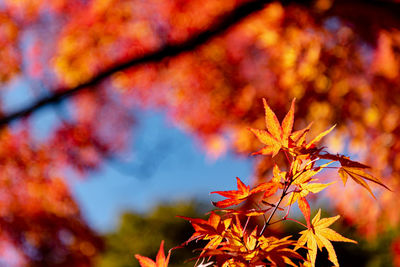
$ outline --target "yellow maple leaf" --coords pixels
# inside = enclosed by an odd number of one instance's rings
[[[323,247],[327,248],[328,254],[328,258],[335,266],[339,266],[336,254],[332,244],[330,241],[336,241],[356,243],[358,242],[345,237],[344,237],[328,227],[341,217],[338,215],[333,217],[320,219],[321,210],[320,209],[316,215],[312,220],[311,225],[308,229],[300,232],[301,236],[298,241],[298,247],[307,244],[308,252],[311,263],[311,266],[315,267],[315,263],[317,252],[317,246],[321,252]]]
[[[306,144],[306,136],[309,131],[312,124],[310,124],[304,129],[298,131],[292,132],[294,121],[294,109],[295,99],[292,100],[291,106],[288,112],[284,118],[281,125],[276,115],[269,106],[266,100],[263,99],[265,114],[265,121],[267,130],[263,130],[251,128],[249,129],[265,146],[260,150],[252,154],[255,155],[259,154],[264,155],[272,155],[272,157],[276,156],[282,148],[283,149],[292,153],[297,150],[309,151],[314,149],[320,140],[335,128],[334,126],[315,137],[310,143]]]
[[[263,101],[265,112],[265,120],[267,131],[252,128],[250,129],[256,136],[256,137],[266,146],[259,151],[252,154],[272,155],[273,158],[279,151],[283,147],[288,148],[289,138],[292,132],[294,117],[294,107],[295,99],[292,100],[291,108],[290,109],[283,120],[281,125],[275,114],[271,109],[264,98]]]
[[[327,187],[336,182],[332,182],[327,184],[317,183],[312,183],[302,184],[298,185],[298,189],[290,194],[288,198],[288,202],[287,205],[291,205],[295,203],[299,198],[307,196],[310,192],[313,193],[317,193],[321,191]]]
[[[309,183],[316,180],[311,178],[320,172],[325,168],[333,162],[329,162],[325,164],[306,170],[300,171],[296,171],[297,167],[292,168],[298,173],[294,178],[292,184],[296,186],[296,191],[292,192],[289,196],[287,205],[290,205],[296,202],[298,198],[304,197],[310,193],[317,193],[321,191],[327,187],[336,182],[327,183],[329,184],[313,183]]]

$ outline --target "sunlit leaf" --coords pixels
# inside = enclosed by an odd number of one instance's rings
[[[335,124],[334,126],[333,126],[329,129],[321,133],[317,136],[310,142],[306,145],[306,147],[307,149],[313,146],[317,143],[324,137],[332,131],[336,126]]]
[[[284,144],[283,145],[287,147],[288,147],[288,142],[290,134],[291,135],[293,127],[294,119],[294,113],[295,97],[292,101],[290,110],[289,111],[282,122],[282,139]]]
[[[313,219],[310,227],[306,230],[300,232],[301,235],[297,243],[301,246],[306,244],[308,249],[308,254],[309,254],[312,266],[315,266],[315,262],[317,253],[317,247],[321,250],[324,246],[328,252],[329,259],[335,266],[339,266],[335,251],[330,241],[336,241],[356,243],[358,242],[342,236],[333,230],[328,228],[328,227],[341,217],[338,215],[334,217],[320,219],[321,210],[320,209]]]
[[[170,252],[169,252],[167,257],[165,257],[164,248],[164,241],[162,241],[158,252],[156,257],[156,261],[155,262],[149,258],[136,254],[135,256],[136,258],[139,262],[141,266],[142,267],[167,267],[169,262],[170,256]]]
[[[221,208],[225,208],[230,206],[237,205],[244,201],[245,200],[250,196],[250,186],[246,186],[237,176],[237,184],[238,190],[220,191],[215,191],[210,193],[213,194],[218,194],[228,198],[228,199],[216,202],[212,203],[217,207]]]
[[[298,205],[300,210],[303,214],[306,220],[307,226],[308,227],[310,228],[310,218],[311,214],[310,207],[308,202],[304,197],[300,197],[298,200]]]
[[[272,155],[273,158],[279,151],[282,147],[289,148],[289,138],[291,134],[293,126],[294,118],[294,109],[295,99],[293,99],[290,109],[282,122],[282,128],[275,114],[268,105],[264,98],[263,101],[265,112],[265,119],[267,131],[252,128],[250,129],[262,143],[267,145],[259,151],[252,154]]]
[[[275,114],[271,109],[267,103],[267,102],[263,97],[263,101],[265,112],[265,120],[266,126],[270,134],[277,140],[281,140],[282,138],[282,129],[278,120]]]
[[[252,154],[254,154],[254,155],[258,154],[267,155],[272,154],[272,156],[274,156],[278,153],[281,148],[281,143],[272,136],[267,131],[255,129],[250,129],[262,143],[266,145],[266,146],[259,151]]]
[[[390,190],[387,186],[383,184],[383,183],[380,179],[369,174],[365,172],[365,170],[361,168],[349,167],[341,167],[339,170],[339,174],[344,184],[346,184],[347,178],[349,177],[354,181],[362,186],[368,190],[374,198],[375,198],[369,186],[364,180],[365,179],[371,181],[384,187],[389,190]]]

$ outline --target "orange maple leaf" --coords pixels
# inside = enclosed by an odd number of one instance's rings
[[[217,248],[222,241],[226,230],[230,225],[232,221],[232,218],[222,219],[217,213],[211,212],[208,221],[202,219],[186,217],[182,216],[176,216],[184,219],[189,221],[192,225],[195,231],[186,243],[190,242],[194,240],[210,240],[208,244],[205,246],[204,250],[210,248]]]
[[[304,260],[303,257],[290,247],[297,244],[295,240],[290,240],[291,236],[289,236],[279,239],[273,236],[267,237],[261,236],[258,240],[260,244],[262,251],[260,254],[273,264],[270,266],[297,266],[297,264],[293,263],[291,259]]]
[[[325,131],[321,133],[317,136],[311,141],[306,145],[306,149],[309,149],[316,146],[314,145],[319,142],[319,141],[333,130],[336,126],[336,124],[332,126],[332,127]]]
[[[225,208],[231,206],[240,204],[242,202],[252,195],[260,192],[264,192],[264,197],[270,196],[275,193],[278,189],[278,184],[271,182],[267,183],[263,183],[250,190],[250,186],[244,184],[240,179],[241,178],[236,177],[238,190],[220,191],[215,191],[210,194],[217,194],[229,198],[224,200],[216,202],[212,202],[215,206],[221,208]]]
[[[317,193],[321,191],[335,182],[332,182],[327,184],[315,183],[310,183],[316,180],[311,178],[316,175],[333,162],[328,162],[328,163],[299,172],[297,174],[294,178],[292,184],[296,186],[296,190],[289,194],[288,205],[292,205],[294,203],[300,198],[306,197],[309,193]],[[298,167],[294,167],[294,170]],[[312,165],[307,165],[310,166]]]
[[[142,256],[138,254],[135,255],[136,258],[139,262],[141,266],[142,267],[167,267],[169,262],[171,252],[169,252],[167,258],[165,257],[164,248],[164,239],[161,243],[160,248],[156,257],[156,262],[155,262],[151,259],[147,257]]]
[[[250,129],[262,143],[267,145],[259,151],[252,154],[259,154],[268,155],[272,154],[272,158],[279,152],[282,147],[288,148],[289,144],[289,136],[291,135],[293,126],[294,118],[294,107],[295,99],[292,100],[291,108],[290,109],[283,120],[281,126],[275,114],[268,105],[265,99],[263,97],[263,101],[265,112],[265,118],[266,126],[268,131],[250,128]]]
[[[291,106],[288,112],[280,125],[278,120],[275,114],[268,105],[265,99],[263,99],[265,114],[265,119],[267,131],[258,129],[250,128],[250,129],[262,143],[267,145],[258,151],[251,154],[255,155],[258,154],[275,156],[282,148],[286,148],[292,153],[294,148],[301,149],[303,153],[312,151],[316,144],[324,137],[334,129],[336,125],[316,136],[312,141],[307,144],[306,141],[306,136],[310,129],[312,122],[306,128],[292,133],[294,121],[294,111],[295,97],[292,101]]]
[[[225,237],[227,241],[220,244],[222,246],[217,249],[207,249],[202,256],[203,257],[213,256],[217,258],[218,266],[244,266],[265,266],[266,260],[269,261],[271,266],[288,266],[286,265],[297,266],[290,259],[303,260],[302,256],[292,249],[298,243],[294,240],[289,240],[290,236],[280,239],[273,237],[264,237],[263,235],[259,236],[257,233],[257,226],[251,231],[246,231],[242,226],[237,216],[235,221],[231,226]]]
[[[300,147],[304,146],[306,142],[306,138],[307,134],[310,130],[311,127],[313,123],[312,121],[307,127],[301,130],[296,131],[291,134],[289,142],[290,142],[289,145],[291,147]]]

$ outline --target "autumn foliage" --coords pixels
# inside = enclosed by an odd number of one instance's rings
[[[339,266],[337,257],[331,241],[358,243],[354,240],[344,237],[328,227],[339,219],[340,215],[328,218],[321,218],[321,208],[311,220],[311,208],[307,199],[310,193],[316,194],[335,183],[317,183],[316,175],[327,168],[336,168],[345,186],[349,177],[366,189],[374,196],[365,179],[387,188],[380,179],[367,173],[368,166],[352,160],[342,155],[328,153],[324,147],[316,146],[322,138],[332,131],[333,127],[321,133],[307,143],[307,135],[311,126],[293,132],[294,112],[294,99],[288,113],[280,124],[275,114],[263,98],[265,113],[266,130],[250,129],[265,146],[257,154],[274,157],[279,153],[283,153],[287,160],[287,169],[283,171],[278,166],[274,165],[272,177],[266,178],[264,183],[259,184],[252,188],[237,178],[237,190],[211,192],[227,199],[212,203],[221,210],[211,211],[208,220],[181,217],[191,223],[195,231],[191,238],[187,242],[202,240],[208,241],[197,258],[206,258],[215,266],[315,266],[317,251],[325,248],[328,252],[328,258],[335,266]],[[282,223],[289,220],[293,221],[305,227],[297,239],[290,236],[279,238],[265,234],[267,229],[271,224]],[[135,255],[143,267],[158,266],[165,266],[165,257],[162,251],[162,243],[156,263],[139,255]],[[305,220],[305,224],[292,218],[290,212],[292,207],[296,202]],[[251,217],[263,217],[262,228],[247,226]],[[251,209],[246,208],[237,210],[225,208],[238,205],[245,201],[250,202]],[[302,256],[297,250],[306,250],[306,257]],[[329,167],[335,163],[339,163],[340,167]],[[329,162],[321,164],[322,160],[329,160]],[[253,195],[259,195],[256,199]],[[241,222],[244,218],[245,224]]]
[[[230,226],[245,229],[243,235],[257,241],[263,228],[270,228],[266,221],[254,232],[252,218],[247,226],[242,217],[276,217],[281,213],[289,219],[290,207],[297,204],[305,216],[307,228],[322,221],[309,212],[310,199],[323,190],[334,210],[365,239],[374,240],[390,230],[395,231],[388,246],[394,263],[400,262],[399,239],[400,173],[400,5],[398,0],[306,0],[298,1],[238,0],[232,1],[190,0],[3,0],[0,5],[0,81],[2,85],[0,107],[0,258],[17,262],[15,266],[91,266],[104,248],[103,241],[87,223],[69,185],[71,177],[85,178],[89,172],[99,169],[128,148],[137,123],[136,110],[143,108],[163,111],[171,122],[191,135],[211,158],[218,158],[229,150],[240,156],[256,155],[252,182],[247,186],[237,178],[238,190],[213,192],[226,198],[214,204],[224,211],[214,212],[221,222],[230,219]],[[313,246],[305,231],[304,244],[295,251],[306,260],[304,247]],[[282,251],[294,250],[293,237],[282,242]],[[329,179],[335,170],[346,187],[342,188]],[[219,250],[227,242],[225,235],[213,253],[227,252],[228,248]],[[233,211],[230,207],[243,203],[251,208]],[[297,108],[294,122],[294,101],[287,114],[289,100],[295,98]],[[41,117],[44,113],[54,117],[51,123]],[[330,246],[322,242],[316,242],[318,248]],[[282,195],[281,208],[275,205]],[[268,100],[268,105],[261,102],[262,97]],[[320,141],[331,130],[330,134]]]

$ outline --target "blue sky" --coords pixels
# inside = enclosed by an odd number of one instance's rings
[[[73,184],[73,190],[86,218],[95,229],[103,232],[112,229],[117,223],[120,212],[126,210],[145,211],[158,203],[189,199],[201,199],[205,201],[215,200],[217,196],[209,195],[210,191],[236,189],[236,175],[244,181],[249,181],[251,170],[251,159],[241,158],[229,153],[225,156],[214,161],[207,159],[205,153],[196,143],[192,137],[177,129],[167,125],[164,114],[147,111],[140,113],[138,126],[135,130],[134,147],[135,160],[130,163],[131,169],[128,163],[106,163],[100,172],[92,173],[88,180],[76,180]],[[156,160],[161,161],[149,171],[141,171],[136,162],[142,161],[142,157],[147,158],[151,157],[153,143],[171,143],[162,154],[156,156]]]
[[[218,196],[208,195],[212,191],[236,189],[236,176],[240,177],[244,182],[249,182],[251,173],[251,158],[238,157],[228,152],[225,156],[213,161],[206,157],[206,153],[196,142],[193,137],[174,127],[170,126],[164,114],[160,112],[136,110],[135,114],[138,120],[134,130],[134,135],[132,141],[132,148],[127,149],[128,153],[123,154],[120,161],[106,162],[100,170],[92,173],[86,179],[72,178],[68,179],[73,194],[80,206],[84,217],[94,229],[103,232],[111,230],[117,225],[119,214],[124,211],[129,210],[144,212],[161,202],[168,202],[195,199],[207,201],[216,200]],[[15,79],[2,91],[3,103],[3,108],[6,113],[14,111],[31,103],[35,98],[29,88],[29,81]],[[50,106],[39,110],[32,114],[33,130],[36,137],[45,141],[46,136],[59,118],[55,113],[54,107]]]

